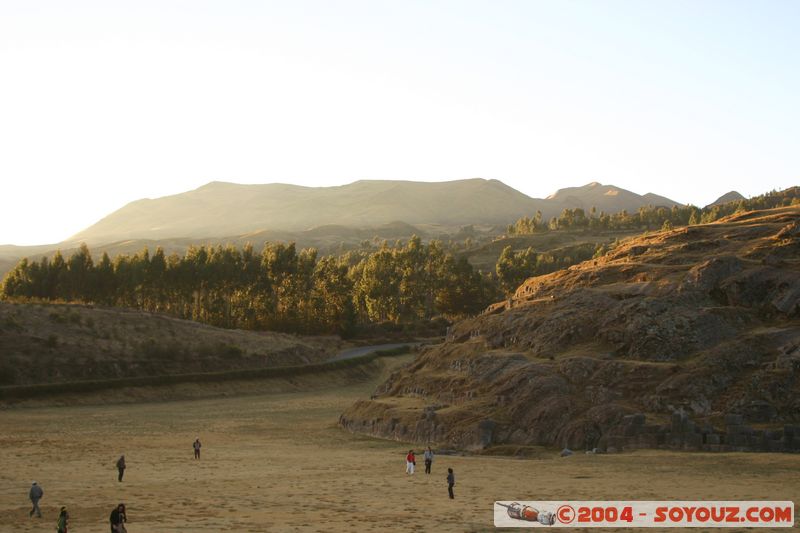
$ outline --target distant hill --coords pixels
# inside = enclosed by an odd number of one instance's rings
[[[742,200],[746,198],[737,191],[729,191],[729,192],[721,196],[716,200],[707,206],[705,207],[711,207],[717,205],[722,205],[727,203]]]
[[[531,198],[499,181],[472,179],[433,183],[427,182],[362,180],[344,186],[315,188],[283,184],[246,185],[214,181],[195,190],[162,198],[137,200],[114,212],[65,241],[48,245],[28,246],[0,245],[0,278],[23,257],[51,256],[58,248],[67,256],[85,241],[97,258],[105,251],[111,256],[162,247],[166,253],[183,254],[190,245],[229,243],[240,247],[248,242],[258,249],[267,241],[296,242],[299,248],[314,247],[324,254],[335,253],[343,247],[351,249],[363,241],[372,239],[403,240],[415,234],[425,238],[457,239],[461,227],[482,226],[486,232],[493,226],[504,226],[524,216],[533,216],[539,210],[546,220],[568,208],[581,207],[588,213],[593,205],[600,212],[634,211],[645,205],[673,206],[676,202],[651,193],[641,195],[613,186],[594,182],[584,186],[562,189],[546,199]]]
[[[160,247],[168,255],[175,253],[182,257],[191,245],[225,246],[229,244],[241,248],[248,243],[260,252],[265,242],[295,242],[298,248],[316,248],[321,255],[338,254],[343,249],[357,249],[363,241],[384,240],[391,242],[399,240],[406,240],[415,235],[424,239],[442,237],[441,229],[433,226],[414,226],[400,221],[373,227],[356,228],[334,224],[314,227],[304,231],[263,230],[244,234],[209,238],[194,238],[126,239],[93,245],[90,252],[98,260],[105,252],[112,258],[123,253],[131,255],[146,248],[152,251]],[[51,257],[57,248],[67,257],[77,251],[80,243],[76,240],[57,244],[23,247],[8,245],[0,245],[0,279],[17,264],[23,256],[35,260],[44,256]]]
[[[71,240],[95,243],[144,238],[155,239],[180,237],[205,238],[239,235],[266,230],[298,232],[319,226],[334,225],[356,228],[378,226],[396,221],[412,224],[440,224],[455,225],[471,223],[505,223],[540,208],[540,201],[534,200],[496,180],[473,179],[438,183],[402,181],[358,181],[344,186],[316,188],[282,184],[250,185],[214,182],[192,191],[162,198],[138,200],[127,205],[74,236]]]
[[[551,206],[559,212],[565,208],[582,208],[588,213],[592,207],[596,207],[598,212],[614,213],[624,210],[631,212],[635,211],[640,207],[650,205],[668,207],[679,204],[673,200],[651,193],[640,195],[612,185],[604,185],[597,182],[593,182],[581,187],[573,187],[560,189],[555,193],[547,198]]]
[[[499,181],[477,179],[443,182],[385,181],[364,180],[337,187],[306,187],[283,184],[247,185],[219,182],[212,182],[195,190],[162,198],[137,200],[116,211],[69,239],[72,243],[85,242],[91,245],[131,239],[199,238],[203,239],[241,235],[264,231],[293,232],[306,231],[316,227],[334,225],[347,228],[360,228],[402,223],[413,225],[435,224],[451,227],[470,224],[507,224],[523,216],[532,216],[538,209],[546,217],[557,215],[565,208],[582,207],[588,211],[594,205],[599,211],[614,212],[637,209],[656,200],[668,206],[675,205],[673,201],[653,195],[642,196],[620,188],[594,183],[585,186],[560,190],[548,199],[531,198]]]
[[[22,257],[38,257],[44,255],[49,255],[56,250],[59,246],[58,244],[51,244],[47,245],[24,246],[6,245],[0,245],[0,279],[19,262]]]

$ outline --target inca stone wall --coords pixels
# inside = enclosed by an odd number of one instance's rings
[[[755,429],[745,424],[742,415],[730,414],[724,417],[724,430],[717,429],[707,424],[696,424],[686,413],[676,412],[672,416],[669,424],[647,424],[645,415],[639,414],[625,416],[620,424],[599,439],[597,446],[599,451],[611,453],[637,449],[663,449],[720,452],[738,451],[743,452],[800,452],[800,426],[784,425],[782,429]]]

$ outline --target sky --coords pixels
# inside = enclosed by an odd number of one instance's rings
[[[181,1],[0,1],[0,245],[58,243],[133,200],[181,193],[215,180],[243,183],[293,183],[311,186],[341,185],[360,179],[400,179],[438,181],[478,177],[498,179],[532,197],[545,197],[559,188],[597,181],[641,193],[654,192],[681,202],[705,205],[731,189],[750,196],[800,183],[800,2],[791,0],[505,1]]]

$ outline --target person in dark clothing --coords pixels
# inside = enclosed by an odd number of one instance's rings
[[[453,470],[452,468],[448,468],[448,473],[447,478],[449,498],[454,500],[454,495],[453,488],[455,483],[455,479]]]
[[[200,459],[200,449],[202,445],[201,445],[199,437],[198,437],[193,444],[194,454],[194,458],[196,459]]]
[[[127,522],[125,505],[121,503],[111,512],[110,519],[110,529],[111,533],[127,533],[125,526],[126,521]]]
[[[57,523],[57,533],[68,533],[68,527],[69,515],[66,508],[62,506],[60,510],[60,514]]]
[[[118,471],[118,481],[121,482],[123,478],[125,468],[126,468],[125,458],[123,454],[118,460],[116,464]]]
[[[431,471],[431,467],[434,455],[430,446],[426,449],[424,453],[425,469],[425,473],[430,475]]]
[[[32,503],[32,508],[29,514],[30,518],[34,516],[34,514],[39,518],[43,517],[42,516],[39,506],[39,501],[43,496],[44,492],[40,485],[38,485],[36,481],[33,481],[31,487],[29,491],[29,498]]]

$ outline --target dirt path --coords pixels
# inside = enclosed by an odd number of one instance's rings
[[[378,351],[389,350],[393,350],[401,347],[417,345],[419,342],[411,342],[407,343],[396,343],[366,346],[351,348],[340,351],[340,352],[329,360],[332,361],[351,359],[365,356]]]
[[[771,499],[800,501],[800,456],[741,454],[717,455],[644,452],[633,454],[558,458],[556,451],[544,451],[539,459],[437,456],[432,475],[404,475],[404,457],[409,445],[366,438],[341,431],[336,424],[340,411],[354,400],[368,396],[377,382],[338,388],[231,398],[139,404],[4,409],[0,413],[0,532],[53,531],[58,507],[66,504],[72,513],[74,533],[108,532],[107,519],[112,507],[121,500],[128,505],[129,533],[151,533],[187,531],[287,532],[298,531],[492,531],[492,502],[497,499]],[[34,479],[44,487],[43,520],[28,519],[27,490]],[[449,465],[457,474],[456,501],[448,500],[444,474]],[[129,464],[123,483],[117,482],[114,461],[123,452]],[[193,461],[191,444],[198,435],[203,444],[201,461]],[[393,364],[410,360],[407,356],[392,358]]]

